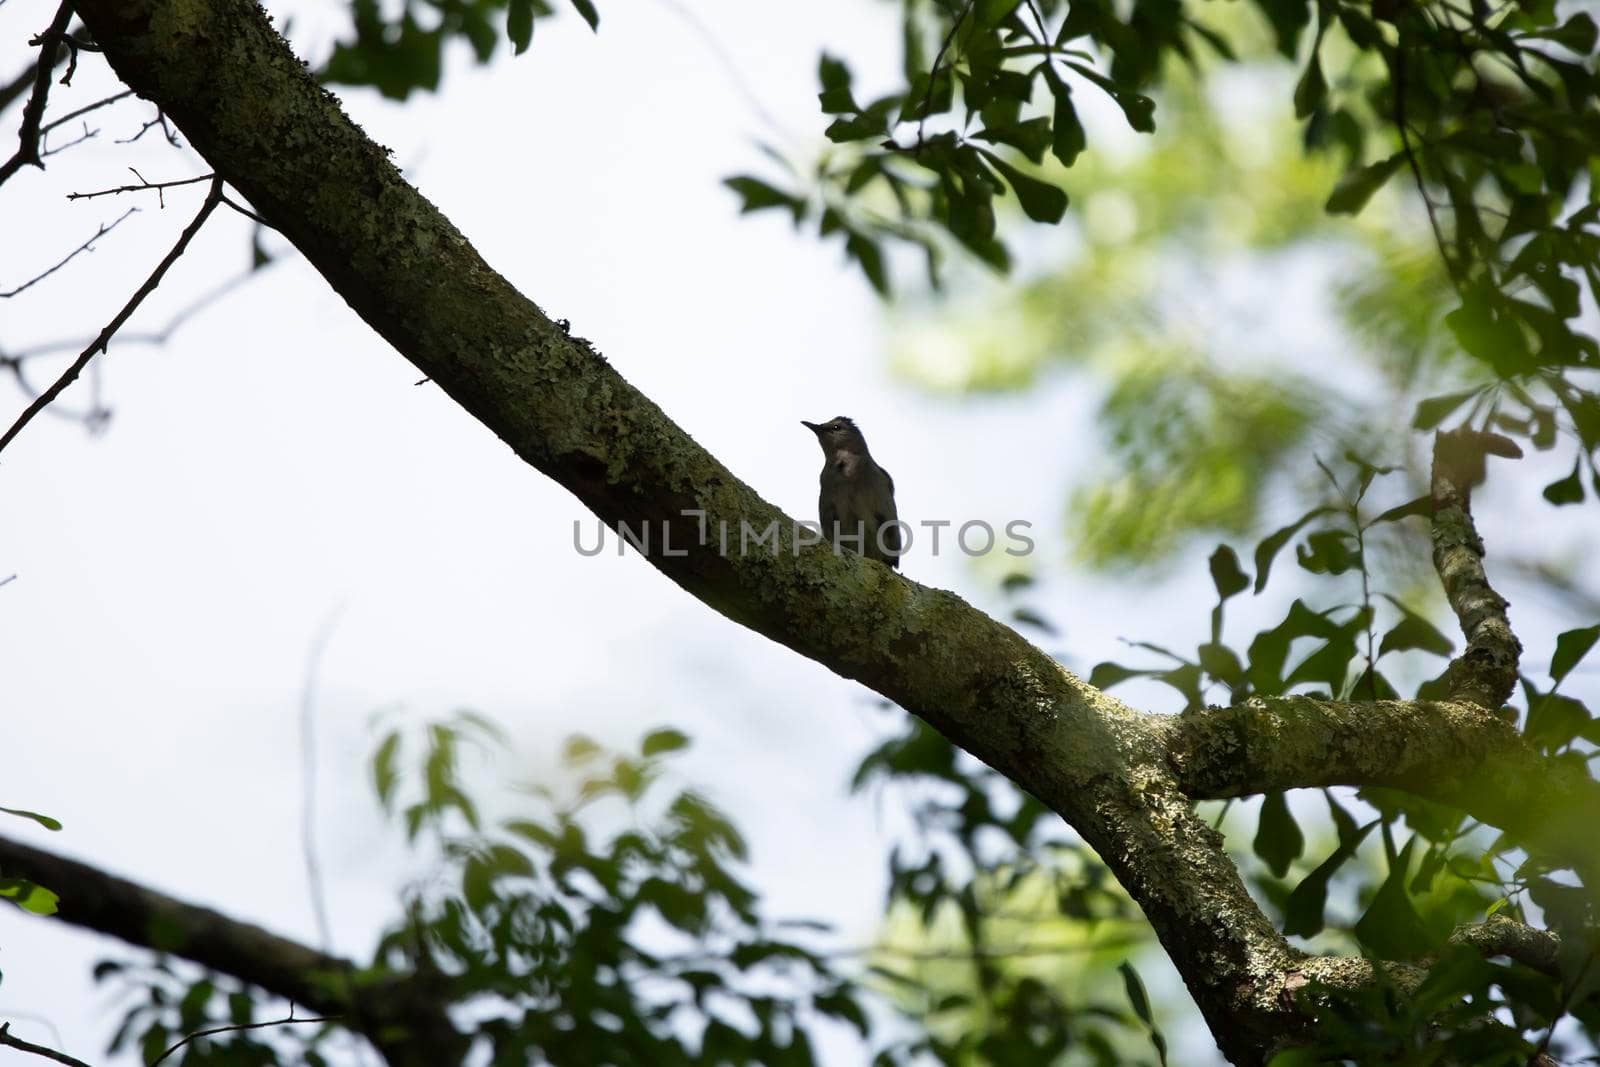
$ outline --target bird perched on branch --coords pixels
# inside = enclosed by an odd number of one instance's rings
[[[802,421],[816,435],[826,458],[821,474],[819,509],[823,536],[838,548],[846,548],[897,569],[902,547],[901,530],[898,524],[892,477],[871,458],[864,437],[851,418],[837,417],[820,424]]]

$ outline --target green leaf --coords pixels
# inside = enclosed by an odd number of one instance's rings
[[[1220,545],[1209,559],[1210,572],[1220,600],[1224,601],[1248,588],[1250,583],[1250,577],[1240,568],[1237,557],[1232,548],[1226,545]]]
[[[886,297],[889,293],[889,285],[880,247],[878,243],[858,233],[851,233],[846,242],[846,253],[859,262],[864,272],[876,291]]]
[[[1153,1017],[1148,997],[1141,979],[1131,962],[1125,960],[1119,964],[1118,969],[1123,978],[1129,1002],[1136,1016],[1147,1025],[1153,1024]]]
[[[1380,187],[1388,180],[1404,161],[1403,153],[1397,153],[1382,161],[1347,172],[1339,179],[1326,202],[1325,209],[1330,214],[1357,214]]]
[[[592,31],[598,32],[599,15],[592,0],[570,0],[573,6],[584,20],[588,23]]]
[[[507,11],[507,35],[513,46],[515,56],[526,52],[531,42],[534,26],[534,9],[533,0],[509,0]]]
[[[1412,423],[1413,428],[1420,431],[1432,430],[1439,425],[1453,412],[1468,400],[1480,394],[1484,390],[1478,388],[1470,390],[1426,399],[1418,404]]]
[[[1342,838],[1340,846],[1292,891],[1285,907],[1284,934],[1311,938],[1322,930],[1324,923],[1324,911],[1329,882],[1338,869],[1354,855],[1363,839],[1379,824],[1375,819],[1347,838]]]
[[[863,1008],[853,997],[842,991],[817,995],[813,1000],[813,1007],[819,1012],[847,1022],[856,1029],[860,1037],[866,1038],[869,1031],[869,1023]]]
[[[1117,967],[1123,978],[1126,992],[1133,1011],[1147,1028],[1161,1064],[1165,1067],[1167,1060],[1165,1039],[1156,1027],[1149,999],[1142,980],[1131,963],[1125,960]]]
[[[872,121],[864,116],[857,118],[839,118],[832,122],[824,131],[824,135],[833,143],[845,143],[883,137],[885,132],[882,123]]]
[[[1261,541],[1255,552],[1256,580],[1254,591],[1255,595],[1261,593],[1265,587],[1273,560],[1278,553],[1301,528],[1314,519],[1331,511],[1329,507],[1319,507],[1313,509],[1291,524],[1280,529]]]
[[[1594,720],[1586,706],[1579,701],[1556,693],[1547,693],[1535,701],[1531,702],[1524,733],[1530,743],[1550,751],[1558,750],[1589,730]]]
[[[1215,642],[1199,645],[1197,658],[1202,669],[1213,678],[1234,689],[1241,688],[1247,683],[1243,668],[1233,650],[1225,645]]]
[[[854,101],[851,89],[851,74],[847,66],[841,61],[825,53],[820,57],[818,74],[822,89],[818,99],[825,114],[857,113],[862,109]]]
[[[22,809],[13,809],[5,807],[0,807],[0,812],[32,820],[49,830],[58,831],[62,829],[62,824],[53,817]]]
[[[1314,51],[1303,74],[1294,91],[1293,100],[1296,117],[1302,119],[1307,118],[1321,106],[1326,97],[1327,86],[1320,63],[1319,54]]]
[[[989,143],[1009,145],[1017,149],[1034,164],[1041,164],[1045,152],[1052,146],[1052,135],[1049,118],[1042,116],[1022,122],[996,126],[987,126],[973,134],[975,138]]]
[[[1130,668],[1108,661],[1097,664],[1092,670],[1088,680],[1090,685],[1099,689],[1107,689],[1131,678],[1148,675],[1151,671]]]
[[[0,898],[8,899],[24,910],[37,915],[50,915],[56,913],[59,900],[58,895],[52,891],[26,879],[14,878],[0,878]]]
[[[1338,575],[1361,565],[1361,555],[1354,535],[1343,529],[1320,530],[1310,535],[1305,544],[1297,547],[1297,558],[1300,566],[1311,573]]]
[[[375,789],[380,802],[386,811],[390,810],[395,786],[398,778],[397,763],[401,742],[401,735],[397,732],[391,732],[380,745],[375,754],[372,765]]]
[[[1355,924],[1354,932],[1363,946],[1379,958],[1394,960],[1412,960],[1428,954],[1435,946],[1411,900],[1407,888],[1407,881],[1411,854],[1419,839],[1414,836],[1391,862],[1389,873],[1360,920]]]
[[[1367,528],[1381,523],[1396,521],[1411,517],[1426,517],[1431,514],[1432,502],[1430,496],[1424,495],[1400,505],[1390,508],[1366,523]]]
[[[983,154],[1004,176],[1017,196],[1026,214],[1036,222],[1059,223],[1068,205],[1067,194],[1052,184],[1029,176],[991,152],[984,150]]]
[[[1304,847],[1304,837],[1287,805],[1284,792],[1265,793],[1253,847],[1254,852],[1267,863],[1275,877],[1282,878],[1287,874],[1290,864],[1302,854]]]
[[[1580,476],[1581,459],[1575,463],[1572,473],[1567,477],[1547,485],[1543,490],[1544,499],[1557,506],[1580,503],[1584,500],[1584,490]]]
[[[744,214],[771,208],[781,208],[789,210],[797,223],[804,216],[805,200],[778,189],[754,177],[741,175],[724,179],[723,183],[739,195],[742,200],[740,213]]]
[[[1051,151],[1063,166],[1070,167],[1087,146],[1086,135],[1071,98],[1071,89],[1057,79],[1052,78],[1052,84],[1055,88],[1055,107],[1053,119]]]
[[[646,734],[641,743],[641,755],[649,757],[680,750],[689,747],[690,738],[683,732],[673,728],[661,728]]]
[[[1572,630],[1559,634],[1549,672],[1555,683],[1559,683],[1588,653],[1600,638],[1600,625]]]
[[[1593,18],[1586,11],[1574,15],[1557,29],[1531,33],[1526,36],[1542,38],[1553,41],[1580,55],[1588,55],[1595,47],[1597,39],[1597,27]]]
[[[1300,35],[1311,20],[1311,5],[1305,0],[1257,0],[1258,5],[1266,15],[1273,28],[1278,49],[1287,59],[1295,59]]]
[[[571,766],[577,766],[587,762],[602,754],[603,750],[597,742],[583,734],[573,734],[565,740],[562,751],[562,763]]]
[[[1453,650],[1453,643],[1427,620],[1413,612],[1394,597],[1384,595],[1402,614],[1402,618],[1382,639],[1379,650],[1380,656],[1389,652],[1417,649],[1441,656],[1449,656]]]

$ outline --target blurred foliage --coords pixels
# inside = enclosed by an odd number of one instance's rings
[[[921,725],[877,749],[862,762],[855,784],[916,795],[917,856],[894,850],[883,937],[867,948],[821,948],[830,928],[813,920],[768,920],[743,875],[744,843],[735,825],[696,790],[671,783],[670,761],[690,740],[672,728],[650,732],[633,753],[610,752],[581,735],[566,742],[562,764],[578,780],[563,791],[542,784],[523,790],[514,815],[491,824],[459,773],[463,752],[493,755],[504,742],[489,720],[466,712],[449,721],[383,736],[372,759],[373,788],[398,829],[430,864],[402,894],[400,909],[356,983],[425,973],[459,1018],[470,1018],[477,1053],[498,1064],[811,1064],[820,1062],[814,1037],[820,1024],[845,1025],[864,1041],[878,1065],[1052,1062],[1112,1065],[1161,1062],[1165,1041],[1129,955],[1154,944],[1135,907],[1101,864],[1046,810]],[[355,1047],[337,1020],[289,1024],[292,1007],[234,980],[159,956],[151,960],[108,960],[95,967],[96,980],[119,979],[129,1001],[110,1049],[136,1048],[146,1063],[249,1065],[351,1063]]]
[[[885,930],[870,957],[891,1001],[926,1032],[895,1050],[888,1063],[929,1062],[952,1065],[1031,1063],[1115,1065],[1163,1062],[1165,1044],[1130,956],[1154,948],[1154,939],[1136,907],[1097,857],[1071,835],[1059,818],[994,771],[951,745],[919,720],[911,719],[861,761],[853,786],[903,800],[913,832],[891,851]]]
[[[810,1031],[824,1018],[867,1033],[865,992],[808,942],[827,929],[818,923],[767,920],[742,870],[746,844],[733,823],[701,794],[670,782],[669,761],[689,740],[671,728],[650,732],[633,753],[612,753],[582,735],[568,740],[562,757],[578,782],[565,793],[540,784],[525,793],[537,803],[491,825],[460,778],[462,753],[501,747],[498,731],[483,718],[465,713],[450,722],[429,724],[419,738],[392,731],[380,742],[373,763],[373,784],[385,809],[432,865],[403,893],[399,917],[389,925],[359,983],[392,975],[427,974],[450,1005],[470,1014],[475,1047],[495,1064],[811,1064],[817,1062]],[[267,998],[211,974],[185,981],[163,960],[150,967],[102,963],[96,975],[130,977],[142,995],[128,1010],[112,1047],[135,1041],[149,1063],[183,1033],[283,1016]],[[229,1032],[190,1042],[164,1062],[195,1064],[331,1063],[342,1060],[329,1024],[309,1033]],[[414,763],[406,765],[407,748],[418,748]]]
[[[28,879],[6,876],[0,868],[0,897],[27,912],[40,915],[55,914],[59,903],[59,897],[55,892]],[[63,828],[61,822],[51,816],[28,810],[0,807],[0,813],[32,821],[48,830],[59,831]]]
[[[1461,7],[1451,2],[1358,4],[1327,0],[1258,0],[1254,5],[1281,55],[1302,68],[1290,95],[1308,150],[1339,154],[1343,174],[1328,190],[1324,208],[1332,214],[1356,214],[1393,175],[1408,173],[1424,202],[1441,258],[1461,302],[1449,324],[1462,348],[1506,377],[1600,364],[1600,345],[1572,328],[1582,285],[1600,289],[1600,191],[1590,179],[1600,157],[1600,112],[1595,111],[1596,22],[1582,4],[1559,13],[1553,0]],[[1203,69],[1202,55],[1235,62],[1237,29],[1209,10],[1170,1],[1127,4],[1056,0],[902,0],[904,84],[888,94],[860,103],[846,62],[824,55],[818,71],[828,139],[851,149],[824,161],[813,188],[785,190],[746,176],[739,181],[748,209],[783,207],[800,219],[816,216],[821,234],[844,234],[847,250],[879,290],[889,287],[880,246],[886,241],[920,246],[934,276],[945,237],[981,260],[1004,269],[1012,260],[998,233],[995,200],[1009,190],[1030,220],[1060,222],[1069,201],[1058,183],[1089,145],[1079,93],[1113,102],[1133,131],[1153,133],[1157,108],[1149,92],[1180,65]]]
[[[373,87],[389,98],[404,100],[415,90],[437,91],[443,73],[445,48],[454,41],[466,42],[478,63],[487,63],[496,53],[502,32],[516,55],[529,49],[537,19],[552,17],[555,10],[547,0],[406,0],[398,5],[380,0],[351,0],[353,39],[341,40],[318,75],[327,83]],[[599,14],[592,0],[570,0],[570,5],[593,29],[598,30]]]
[[[1574,440],[1572,473],[1546,491],[1552,503],[1578,503],[1599,480],[1600,406],[1592,309],[1600,274],[1600,115],[1595,96],[1595,24],[1586,4],[1535,0],[1501,5],[1290,3],[1212,5],[904,0],[905,86],[863,105],[843,61],[823,58],[820,99],[836,149],[774,184],[746,175],[730,182],[750,210],[780,208],[846,240],[846,250],[878,289],[888,290],[885,244],[921,247],[936,287],[953,248],[1004,270],[1019,243],[1035,266],[1002,291],[963,270],[959,298],[934,320],[897,329],[898,363],[913,379],[943,391],[1021,389],[1052,364],[1090,366],[1104,383],[1100,417],[1110,453],[1105,469],[1085,472],[1067,512],[1081,557],[1096,565],[1154,562],[1199,533],[1248,534],[1276,486],[1310,469],[1310,449],[1401,451],[1407,414],[1435,393],[1478,385],[1485,399],[1466,417],[1548,449],[1557,433]],[[1055,251],[1021,226],[1004,226],[1007,186],[1031,220],[1057,222],[1066,210],[1059,184],[1077,197],[1070,237]],[[1148,137],[1136,148],[1101,120],[1107,114]]]

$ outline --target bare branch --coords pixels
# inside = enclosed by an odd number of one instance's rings
[[[23,110],[23,117],[19,133],[19,147],[7,161],[0,165],[0,185],[4,183],[25,165],[42,166],[38,150],[40,127],[48,98],[52,73],[58,57],[60,41],[72,16],[72,0],[63,0],[49,28],[33,40],[41,49],[35,70],[32,92]]]
[[[1431,483],[1433,560],[1447,599],[1467,640],[1467,646],[1449,668],[1452,697],[1496,711],[1507,702],[1515,685],[1521,645],[1511,629],[1506,613],[1507,602],[1490,587],[1483,565],[1484,548],[1470,513],[1471,488],[1483,481],[1488,455],[1514,457],[1522,455],[1515,443],[1499,435],[1461,429],[1436,435]]]
[[[131,215],[137,212],[138,208],[130,208],[108,225],[103,223],[99,227],[96,233],[61,260],[49,268],[13,289],[0,292],[0,299],[14,297],[63,267],[80,253],[91,250],[95,241],[108,234]]]
[[[133,95],[132,90],[125,90],[80,108],[43,125],[40,130],[40,134],[46,134],[58,126]]]
[[[0,836],[0,866],[8,875],[47,885],[61,897],[57,920],[110,935],[130,944],[167,951],[330,1016],[344,1016],[348,1027],[366,1036],[394,1067],[428,1067],[459,1062],[465,1050],[463,1038],[448,1018],[438,985],[423,976],[399,974],[377,980],[352,981],[353,964],[208,909],[193,905],[84,864]]]
[[[42,147],[39,153],[41,160],[55,155],[98,136],[99,129],[91,130],[84,122],[82,134],[69,141],[52,147],[46,148]],[[41,145],[48,140],[47,136],[41,134]]]
[[[0,1044],[72,1067],[90,1067],[90,1065],[67,1054],[48,1047],[31,1043],[9,1034],[10,1022],[0,1023]]]
[[[73,382],[96,354],[105,351],[111,338],[148,295],[156,289],[169,268],[177,261],[220,202],[222,193],[222,180],[218,178],[212,180],[212,187],[196,216],[180,235],[177,242],[155,269],[112,320],[56,381],[33,401],[0,440],[1,452],[31,420]]]
[[[72,201],[126,193],[154,190],[158,192],[158,200],[164,208],[163,190],[188,185],[213,179],[214,175],[210,173],[190,178],[153,183],[146,180],[133,167],[128,168],[139,178],[139,185],[130,185],[84,193],[76,192],[67,194],[67,200]]]
[[[168,144],[175,148],[181,148],[182,145],[173,129],[167,120],[164,113],[158,108],[156,117],[143,123],[139,131],[129,137],[116,140],[117,144],[126,144],[133,143],[139,140],[151,129],[159,125]]]
[[[195,1040],[223,1033],[238,1032],[292,1025],[338,1021],[344,1017],[338,1015],[295,1018],[292,1005],[287,1018],[253,1023],[224,1025],[193,1032],[165,1050],[161,1055],[151,1062],[150,1067],[155,1067],[189,1043]]]
[[[117,339],[121,345],[135,344],[158,345],[166,343],[174,333],[193,317],[259,273],[259,268],[252,268],[241,272],[212,288],[181,309],[159,330],[148,332],[120,333]],[[0,355],[0,366],[20,367],[21,362],[28,359],[69,351],[80,350],[91,341],[80,337],[43,342]]]

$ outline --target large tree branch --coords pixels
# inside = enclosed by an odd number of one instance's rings
[[[377,982],[353,980],[352,964],[208,909],[187,903],[84,864],[0,836],[0,872],[44,885],[60,896],[58,919],[137,945],[175,954],[328,1015],[340,1015],[349,1027],[368,1036],[393,1067],[432,1067],[458,1061],[465,1044],[446,1014],[437,990],[418,977],[398,976]]]
[[[1546,759],[1501,719],[1472,703],[1416,701],[1345,702],[1295,696],[1269,699],[1253,698],[1234,706],[1177,716],[1163,722],[1177,781],[1193,799],[1218,799],[1291,789],[1340,785],[1390,787],[1461,808],[1486,823],[1503,828],[1591,876],[1600,876],[1600,861],[1593,846],[1593,827],[1600,823],[1600,786],[1581,762]]]
[[[1508,437],[1462,429],[1436,435],[1431,482],[1433,560],[1447,599],[1468,642],[1463,652],[1450,666],[1450,686],[1453,697],[1496,711],[1509,699],[1517,680],[1517,668],[1521,647],[1506,617],[1507,602],[1491,587],[1483,566],[1484,547],[1470,512],[1470,490],[1484,479],[1487,455],[1499,455],[1513,458],[1521,455],[1520,449]]]

